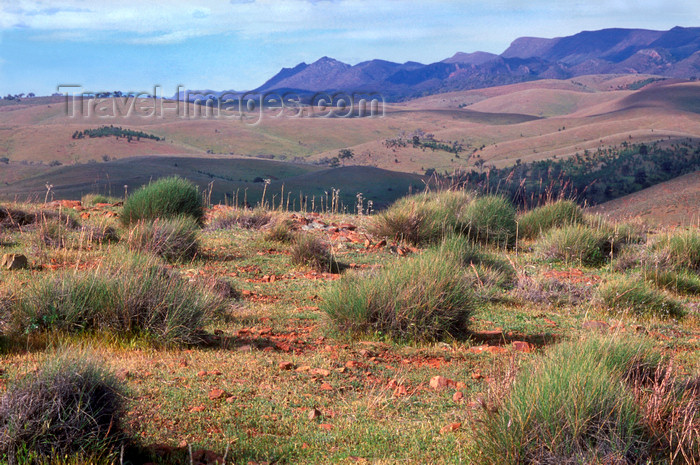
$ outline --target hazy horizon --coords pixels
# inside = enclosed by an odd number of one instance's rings
[[[1,95],[33,92],[44,95],[56,92],[59,84],[77,84],[91,91],[150,91],[154,85],[162,86],[164,95],[172,95],[180,84],[190,89],[245,90],[258,87],[282,68],[328,56],[352,64],[373,59],[430,63],[445,59],[457,52],[483,51],[499,54],[520,36],[557,37],[612,27],[666,30],[676,26],[689,27],[700,23],[700,6],[695,2],[680,2],[670,6],[660,1],[594,1],[548,2],[537,0],[524,5],[514,1],[487,2],[471,1],[405,2],[386,0],[371,2],[360,0],[261,0],[142,2],[126,0],[95,5],[87,1],[68,0],[59,2],[23,1],[0,6],[0,91]]]

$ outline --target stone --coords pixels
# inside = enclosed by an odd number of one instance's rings
[[[0,267],[9,270],[13,270],[24,269],[28,268],[28,262],[27,257],[21,254],[4,254],[0,263]]]

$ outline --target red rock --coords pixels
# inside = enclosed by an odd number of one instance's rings
[[[319,427],[327,431],[331,431],[332,429],[332,425],[328,424],[320,424]]]
[[[307,416],[309,420],[313,420],[322,416],[322,415],[321,411],[315,408],[314,408],[310,410]]]
[[[294,364],[293,363],[288,361],[284,361],[284,362],[279,363],[278,368],[281,370],[291,370],[294,368]]]
[[[225,391],[221,390],[222,389],[215,388],[210,391],[208,397],[209,395],[209,399],[214,400],[215,400],[219,399],[225,395]]]
[[[513,341],[512,344],[513,349],[520,352],[528,353],[532,352],[533,348],[533,347],[530,343],[523,341]]]
[[[471,374],[472,379],[476,380],[480,380],[484,378],[482,374],[478,372],[475,372]]]
[[[461,428],[462,424],[460,423],[452,423],[440,429],[440,434],[444,434],[449,433],[456,431]]]
[[[208,374],[207,371],[201,370],[203,371],[199,371],[197,374],[198,377],[203,377],[207,375]]]
[[[189,411],[192,413],[197,412],[202,412],[205,410],[205,406],[201,405],[200,406],[196,406],[192,407]]]
[[[454,384],[454,381],[448,379],[442,376],[433,376],[435,377],[431,378],[429,383],[430,387],[437,390],[442,389],[452,384]]]
[[[309,371],[310,374],[313,375],[325,377],[330,375],[330,371],[326,369],[318,368],[314,368]]]
[[[328,391],[332,391],[333,389],[333,388],[330,384],[326,383],[322,383],[320,387],[321,390]]]
[[[356,229],[356,226],[352,224],[348,223],[342,223],[344,224],[340,224],[338,227],[342,229],[346,229],[352,231]]]
[[[456,391],[453,395],[452,399],[453,399],[454,402],[458,402],[462,401],[464,396],[462,392],[460,391]]]

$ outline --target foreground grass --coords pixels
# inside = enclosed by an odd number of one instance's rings
[[[506,373],[549,352],[553,343],[601,331],[621,336],[644,331],[657,349],[676,358],[678,365],[691,374],[700,366],[697,296],[677,294],[673,287],[665,291],[688,310],[681,320],[626,311],[613,315],[593,298],[553,306],[521,292],[525,278],[554,280],[569,285],[596,288],[622,274],[609,267],[585,267],[578,260],[550,262],[528,251],[532,244],[524,243],[517,251],[480,245],[452,245],[468,271],[486,286],[489,275],[497,292],[482,294],[469,316],[469,333],[439,342],[396,342],[372,332],[349,339],[332,331],[323,311],[324,293],[353,273],[371,274],[425,256],[427,248],[400,255],[391,242],[385,247],[364,247],[364,232],[370,220],[356,216],[324,216],[318,219],[330,224],[354,223],[361,238],[356,242],[339,240],[332,231],[295,231],[299,234],[312,234],[331,244],[335,260],[352,268],[337,275],[292,262],[291,244],[274,239],[284,232],[252,228],[237,221],[231,227],[205,228],[199,236],[199,253],[190,260],[161,265],[178,272],[188,287],[212,279],[229,283],[241,297],[226,296],[224,317],[203,324],[204,340],[198,344],[164,348],[140,334],[42,332],[2,338],[4,353],[0,361],[7,380],[30,373],[42,363],[53,344],[92,345],[128,392],[124,429],[143,446],[162,444],[181,449],[177,458],[147,457],[157,463],[188,463],[188,451],[204,448],[223,455],[228,447],[227,463],[480,463],[471,459],[474,402],[501,383]],[[125,243],[103,243],[82,247],[37,247],[30,239],[35,230],[4,230],[1,252],[26,252],[33,269],[1,273],[0,308],[11,308],[20,291],[40,280],[97,269],[123,259]],[[512,340],[531,343],[531,353],[516,351]],[[436,375],[452,381],[436,389],[429,385]],[[290,214],[282,215],[278,223],[289,226]],[[122,239],[129,234],[115,222]],[[485,345],[498,350],[477,350]],[[373,245],[380,239],[370,235]]]

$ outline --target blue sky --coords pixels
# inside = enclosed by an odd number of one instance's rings
[[[633,27],[664,30],[676,26],[700,26],[700,2],[695,0],[672,2],[665,0],[577,0],[569,1],[535,0],[452,1],[344,0],[232,0],[208,1],[90,0],[0,0],[0,93],[34,92],[43,95],[55,92],[59,84],[77,84],[88,90],[152,91],[154,85],[161,85],[165,95],[172,95],[179,83],[191,89],[244,90],[257,87],[282,68],[328,56],[353,64],[375,58],[401,62],[412,60],[428,63],[444,59],[458,51],[469,52],[480,50],[501,54],[515,38],[522,36],[555,37],[610,27]]]

